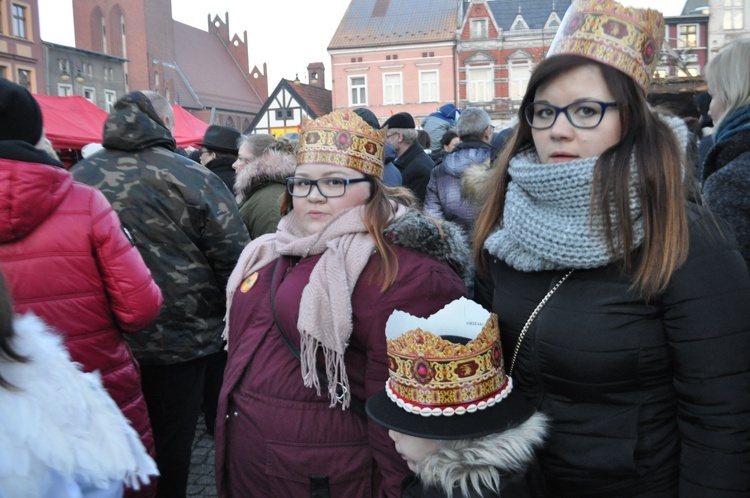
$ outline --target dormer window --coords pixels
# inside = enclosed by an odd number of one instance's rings
[[[549,17],[544,27],[547,28],[552,28],[557,29],[560,25],[560,20],[558,16],[554,11]]]
[[[487,19],[472,19],[470,26],[470,35],[472,39],[488,38],[488,23]]]
[[[514,21],[509,31],[527,30],[530,28],[523,18],[519,13]]]

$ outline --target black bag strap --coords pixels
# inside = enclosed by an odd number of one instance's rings
[[[282,257],[280,256],[277,260],[273,272],[272,277],[270,297],[270,304],[275,326],[286,345],[298,361],[301,361],[299,350],[282,328],[277,318],[275,307],[275,296],[277,289],[276,281]],[[367,421],[364,401],[352,395],[350,398],[350,404],[349,409],[358,416]],[[329,380],[325,371],[316,364],[316,371],[320,384],[327,389],[329,384]],[[336,395],[340,400],[345,393],[346,388],[339,382],[336,391]]]

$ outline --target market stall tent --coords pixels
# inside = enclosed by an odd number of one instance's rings
[[[101,142],[104,123],[107,117],[108,113],[81,96],[56,96],[34,95],[41,108],[46,135],[57,150],[80,149],[87,144],[94,142]]]
[[[177,104],[174,104],[173,107],[175,119],[175,123],[173,135],[178,145],[182,147],[186,147],[190,146],[197,147],[197,144],[202,141],[205,132],[209,125],[194,116]]]
[[[79,150],[88,143],[101,143],[104,124],[109,114],[81,96],[56,96],[34,95],[41,107],[46,134],[56,150]],[[208,125],[192,115],[179,105],[174,105],[175,125],[173,134],[178,145],[184,147],[196,144],[201,141]]]

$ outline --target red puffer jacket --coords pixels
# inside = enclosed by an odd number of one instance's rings
[[[82,364],[85,371],[99,370],[104,386],[141,436],[142,441],[152,455],[154,446],[146,406],[141,389],[139,369],[129,347],[122,336],[123,332],[137,333],[154,320],[160,312],[162,297],[139,253],[122,231],[118,217],[105,197],[96,189],[73,181],[72,175],[64,169],[40,163],[50,163],[48,155],[38,156],[33,149],[19,142],[0,142],[0,266],[8,282],[17,313],[33,312],[62,334],[72,359]]]

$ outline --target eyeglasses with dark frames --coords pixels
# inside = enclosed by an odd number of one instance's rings
[[[593,100],[584,100],[571,103],[563,107],[559,107],[546,103],[531,102],[524,108],[524,115],[528,124],[534,129],[542,130],[551,128],[555,123],[560,113],[563,113],[571,124],[572,126],[582,129],[591,129],[597,127],[602,121],[607,108],[617,106],[617,102],[604,102]]]
[[[346,178],[329,177],[316,180],[300,177],[288,177],[286,180],[287,189],[290,195],[294,197],[308,197],[314,185],[323,197],[330,198],[340,197],[345,194],[347,185],[354,183],[365,182],[370,180],[366,177],[352,179]]]

